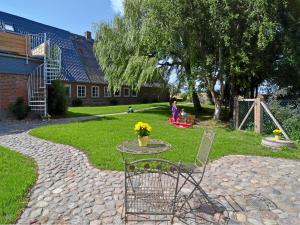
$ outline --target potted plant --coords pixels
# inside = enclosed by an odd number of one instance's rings
[[[274,131],[273,129],[273,133],[275,136],[275,140],[280,140],[282,135],[282,131],[279,129],[275,129]]]
[[[147,123],[142,122],[138,122],[137,124],[136,122],[134,129],[138,136],[138,140],[139,146],[147,146],[148,140],[148,138],[152,130],[152,127]]]

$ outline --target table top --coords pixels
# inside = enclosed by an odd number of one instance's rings
[[[123,153],[134,154],[138,155],[149,154],[158,154],[166,151],[170,149],[171,147],[172,146],[168,143],[161,140],[153,139],[149,139],[147,146],[143,147],[140,147],[138,144],[138,140],[136,139],[137,140],[126,141],[118,145],[117,146],[117,150]]]

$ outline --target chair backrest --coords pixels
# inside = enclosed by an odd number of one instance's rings
[[[195,161],[195,164],[198,166],[202,166],[204,167],[203,170],[205,170],[205,167],[207,163],[209,159],[209,155],[211,150],[215,135],[215,133],[210,129],[205,129],[199,148]]]
[[[180,170],[181,166],[165,160],[157,159],[144,159],[133,161],[125,160],[125,218],[129,215],[174,215],[175,211],[175,205],[177,194]]]

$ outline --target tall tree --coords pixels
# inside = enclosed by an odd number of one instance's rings
[[[278,9],[284,5],[284,2],[280,0],[271,1],[263,0],[254,0],[250,1],[244,0],[203,0],[203,4],[207,12],[205,19],[205,26],[199,27],[199,40],[203,55],[199,59],[200,76],[204,77],[208,88],[211,93],[215,103],[215,111],[214,118],[219,120],[225,95],[224,94],[225,86],[228,81],[231,88],[231,96],[235,96],[239,91],[252,90],[258,86],[268,75],[263,73],[269,73],[270,68],[276,57],[272,52],[271,46],[274,42],[278,27]]]
[[[195,53],[197,48],[193,26],[193,18],[191,14],[191,5],[186,1],[177,0],[173,1],[139,0],[127,0],[125,3],[125,11],[124,18],[116,17],[113,25],[105,24],[100,24],[96,37],[95,52],[108,79],[113,86],[118,86],[125,84],[140,87],[146,82],[150,82],[159,79],[167,80],[171,73],[177,74],[178,79],[187,83],[192,94],[196,116],[200,114],[201,107],[196,88],[196,74],[193,73],[192,69],[197,57]]]
[[[230,90],[231,97],[241,94],[253,96],[256,88],[266,79],[274,78],[274,71],[279,63],[281,69],[292,59],[293,70],[298,59],[294,53],[292,41],[299,47],[299,41],[298,34],[293,36],[293,31],[298,29],[297,23],[291,23],[286,27],[282,25],[283,21],[280,12],[286,11],[286,0],[280,0],[166,0],[162,1],[152,0],[125,0],[125,13],[123,17],[116,17],[113,24],[100,24],[96,37],[95,46],[95,52],[110,83],[115,87],[119,87],[124,84],[139,88],[145,83],[160,79],[166,81],[175,70],[180,81],[188,84],[189,90],[192,94],[196,114],[198,116],[201,108],[196,87],[197,81],[202,80],[211,94],[215,104],[214,118],[219,120],[225,96],[225,88]],[[293,54],[281,53],[285,51]],[[286,30],[290,30],[287,36]]]

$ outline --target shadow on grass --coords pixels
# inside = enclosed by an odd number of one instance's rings
[[[115,120],[119,120],[119,118],[111,116],[100,116],[102,117],[93,118],[86,120],[78,121],[78,123],[84,123],[94,121],[104,121]]]
[[[94,114],[80,113],[72,112],[68,111],[64,117],[70,118],[73,117],[82,117],[87,116],[91,116]]]
[[[171,112],[170,107],[165,105],[161,105],[160,108],[149,110],[141,112],[139,113],[148,114],[155,114],[159,115],[164,116],[167,118],[169,118],[172,116]],[[200,121],[204,121],[211,120],[213,117],[214,108],[203,108],[201,113],[200,114]],[[178,106],[179,110],[184,109],[187,113],[194,114],[194,109],[192,105],[181,105],[179,104]]]
[[[129,105],[107,105],[107,106],[88,106],[88,108],[97,108],[99,107],[99,113],[91,112],[75,112],[67,111],[65,117],[69,118],[74,117],[94,116],[97,115],[103,115],[117,113],[127,112],[128,108]],[[120,107],[124,107],[125,108],[121,110],[119,109],[109,111],[105,111],[105,108],[106,107],[116,107],[116,108]],[[162,104],[164,103],[160,104],[157,104],[152,107],[166,107],[166,104]],[[135,110],[135,105],[141,105],[139,104],[131,104],[132,108]],[[86,106],[81,106],[79,107],[75,107],[78,108],[83,108]],[[104,110],[103,112],[101,112],[101,108],[103,108]],[[143,108],[139,108],[136,110],[138,110]],[[148,108],[146,105],[145,108]]]

